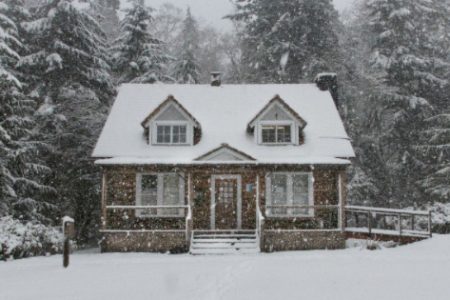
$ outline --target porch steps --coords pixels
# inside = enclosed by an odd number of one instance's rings
[[[191,240],[190,253],[194,255],[223,254],[239,254],[256,253],[260,252],[257,236],[255,231],[245,230],[237,230],[235,231],[193,231],[192,239]]]

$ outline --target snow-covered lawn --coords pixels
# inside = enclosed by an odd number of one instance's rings
[[[450,300],[450,235],[437,235],[430,240],[396,248],[373,251],[357,248],[335,251],[311,251],[239,256],[199,256],[134,253],[124,254],[101,254],[92,252],[80,252],[73,255],[69,269],[63,269],[61,265],[61,256],[41,257],[0,263],[0,300],[19,299],[80,299],[84,300],[117,299],[123,300],[140,299],[203,299],[207,300],[222,299],[332,299],[359,300],[378,299],[403,299],[412,300],[419,299]]]

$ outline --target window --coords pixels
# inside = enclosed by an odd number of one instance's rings
[[[221,180],[220,183],[218,197],[217,202],[223,204],[232,204],[235,197],[234,181],[226,180]]]
[[[156,124],[156,144],[187,144],[187,125],[183,124],[184,125],[166,125]]]
[[[306,207],[295,207],[298,206],[313,206],[313,198],[312,173],[271,173],[266,176],[266,189],[267,199],[266,212],[268,216],[295,216],[306,216],[310,217],[314,215],[314,209]]]
[[[162,206],[166,205],[171,206],[184,205],[184,181],[180,174],[174,173],[162,173],[158,174],[137,174],[136,199],[136,205],[141,206]],[[184,208],[155,208],[153,209],[136,209],[136,216],[141,217],[163,216],[168,217],[178,217],[184,215]]]
[[[292,125],[271,125],[267,124],[269,125],[262,125],[261,128],[261,139],[262,143],[267,144],[284,144],[291,143],[292,141],[291,129]]]

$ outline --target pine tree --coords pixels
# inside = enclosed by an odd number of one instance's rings
[[[118,37],[119,33],[119,27],[120,19],[119,21],[118,11],[120,7],[120,0],[93,0],[91,3],[92,14],[99,19],[99,23],[101,27],[105,33],[107,37],[108,41],[113,41]]]
[[[34,20],[23,24],[29,36],[29,40],[32,45],[30,54],[20,59],[19,66],[22,70],[36,79],[32,82],[37,89],[46,92],[50,92],[50,97],[57,93],[60,87],[75,83],[79,83],[100,93],[112,90],[109,73],[109,66],[107,60],[105,35],[96,20],[87,13],[79,10],[66,0],[51,0],[38,7],[33,14]]]
[[[441,28],[447,18],[443,12],[440,1],[434,0],[430,1],[426,0],[411,1],[403,0],[367,0],[363,4],[359,20],[364,20],[360,38],[367,46],[367,59],[362,62],[364,76],[372,87],[365,89],[367,95],[364,107],[366,118],[363,124],[367,142],[361,144],[366,154],[365,169],[370,171],[380,192],[374,202],[378,205],[388,205],[403,206],[423,203],[427,201],[418,183],[426,174],[428,168],[423,153],[423,148],[427,144],[423,140],[423,129],[428,127],[427,120],[439,103],[443,103],[445,97],[443,93],[448,83],[445,76],[446,72],[445,52],[433,33],[437,30],[443,32]]]
[[[198,84],[200,81],[200,68],[198,64],[197,57],[199,50],[199,35],[197,22],[191,14],[190,8],[188,8],[181,32],[178,38],[180,48],[177,52],[177,60],[174,69],[174,77],[178,83]]]
[[[120,25],[120,34],[119,38],[115,40],[111,50],[113,59],[114,70],[118,75],[118,83],[125,83],[129,82],[140,83],[152,83],[160,81],[172,81],[172,78],[166,75],[167,69],[167,64],[171,61],[171,57],[164,53],[164,43],[160,40],[154,37],[150,32],[153,20],[151,13],[152,9],[144,5],[143,0],[135,0],[132,7],[126,10],[126,14]]]
[[[94,167],[89,157],[102,126],[110,102],[114,95],[106,52],[106,37],[97,21],[85,11],[81,11],[66,0],[50,0],[38,6],[32,13],[33,20],[24,23],[31,53],[20,60],[18,65],[29,81],[29,90],[38,95],[39,103],[37,129],[45,140],[53,146],[53,151],[46,154],[44,158],[53,171],[52,181],[57,189],[59,198],[59,208],[65,213],[73,215],[77,218],[79,240],[85,241],[94,235],[99,213],[98,204],[99,190],[98,185],[99,170]]]
[[[46,179],[51,174],[51,170],[41,158],[41,154],[50,150],[49,145],[39,139],[34,129],[36,125],[33,115],[35,111],[36,104],[34,100],[23,96],[23,84],[19,79],[24,76],[14,67],[20,58],[20,53],[25,51],[26,46],[22,44],[20,37],[21,28],[20,23],[29,17],[29,13],[23,6],[23,1],[17,0],[5,0],[0,2],[0,41],[1,57],[0,66],[1,70],[0,81],[0,209],[0,215],[10,214],[22,220],[37,221],[49,224],[51,220],[50,216],[57,210],[55,197],[56,193],[54,189],[46,184]]]
[[[431,202],[435,202],[450,203],[450,115],[450,109],[445,113],[440,113],[426,120],[427,129],[422,132],[425,146],[419,146],[423,154],[423,159],[427,164],[429,172],[424,179],[420,181],[420,185],[423,189],[425,193],[429,198]]]
[[[279,1],[263,0],[248,0],[244,1],[237,1],[237,13],[229,18],[245,23],[243,43],[243,63],[247,69],[246,73],[249,81],[258,82],[298,82],[302,80],[312,80],[318,72],[334,70],[340,58],[337,45],[338,41],[336,30],[338,23],[338,16],[330,0],[309,0],[299,1],[283,0]]]

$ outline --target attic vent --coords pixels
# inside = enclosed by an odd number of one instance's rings
[[[221,86],[221,72],[211,72],[211,86]]]

